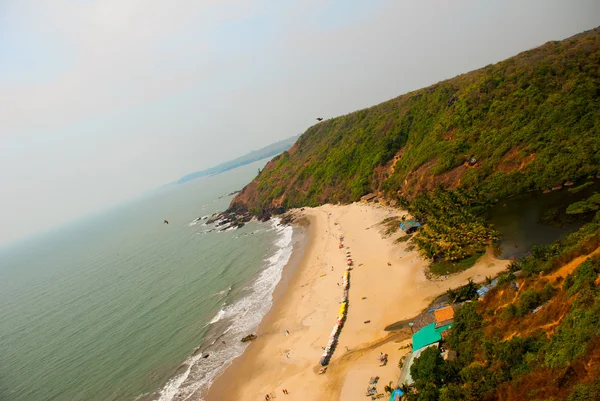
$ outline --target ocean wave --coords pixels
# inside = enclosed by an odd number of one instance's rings
[[[159,401],[173,401],[176,397],[178,401],[197,399],[223,369],[230,364],[232,360],[241,354],[248,344],[238,341],[242,337],[255,330],[265,313],[270,309],[272,302],[272,294],[281,277],[283,269],[289,260],[292,252],[293,227],[279,225],[280,220],[273,218],[271,224],[271,230],[277,231],[278,237],[274,244],[275,249],[272,255],[265,260],[265,268],[251,285],[250,294],[229,305],[224,305],[210,322],[212,324],[219,322],[231,322],[221,334],[199,354],[190,356],[185,362],[188,367],[186,371],[171,379],[161,390]],[[209,354],[208,359],[202,356]],[[217,293],[223,295],[223,291]]]
[[[207,224],[203,223],[202,222],[210,217],[210,215],[207,215],[200,217],[193,220],[192,222],[188,223],[188,226],[194,226],[198,224],[206,225]]]
[[[225,309],[223,308],[219,310],[219,311],[215,316],[209,323],[209,324],[213,324],[221,320],[225,315]]]
[[[229,286],[228,288],[218,292],[214,294],[216,296],[227,295],[232,291],[233,287],[234,286]]]

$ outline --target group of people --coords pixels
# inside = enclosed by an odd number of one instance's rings
[[[265,397],[265,401],[268,401],[272,399],[272,398],[276,398],[274,396],[272,397],[268,394],[266,394]],[[283,388],[282,391],[284,395],[288,395],[289,393],[287,389]]]
[[[379,357],[378,358],[379,362],[380,360],[380,366],[385,366],[387,364],[388,360],[388,354],[386,353],[381,352]]]
[[[366,396],[370,396],[372,397],[376,395],[377,393],[377,391],[376,386],[379,380],[379,376],[375,376],[370,378],[369,385],[367,389]]]

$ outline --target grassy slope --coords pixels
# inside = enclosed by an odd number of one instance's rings
[[[600,27],[559,42],[551,42],[504,61],[404,95],[373,107],[319,123],[307,130],[290,150],[272,160],[259,175],[233,202],[233,206],[245,206],[256,214],[268,209],[316,205],[328,202],[349,202],[372,190],[381,190],[391,197],[400,195],[409,199],[440,184],[447,188],[479,186],[490,198],[506,196],[529,189],[545,189],[567,180],[572,181],[598,173],[600,158]],[[472,155],[478,160],[473,167],[464,162]]]

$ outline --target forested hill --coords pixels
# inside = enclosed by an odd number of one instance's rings
[[[269,145],[258,150],[252,151],[242,156],[207,169],[191,173],[179,179],[176,183],[184,183],[201,177],[223,173],[223,172],[252,163],[256,161],[277,155],[289,149],[295,142],[299,135],[285,139]]]
[[[274,209],[316,205],[328,202],[350,202],[371,191],[381,191],[391,198],[399,196],[407,199],[440,185],[447,188],[476,186],[490,198],[507,196],[530,189],[545,189],[597,173],[600,165],[600,27],[562,41],[549,43],[506,60],[401,96],[369,108],[324,121],[308,129],[290,150],[274,158],[263,170],[232,202],[232,209],[247,209],[256,214]]]

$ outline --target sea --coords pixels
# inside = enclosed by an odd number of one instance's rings
[[[219,230],[205,224],[207,216],[226,209],[232,198],[229,194],[247,184],[265,164],[264,160],[220,174],[162,188],[138,199],[0,249],[0,400],[4,401],[199,400],[209,384],[247,346],[239,339],[253,332],[271,305],[273,291],[291,254],[293,246],[302,234],[274,219],[264,223],[250,222],[240,229]]]

